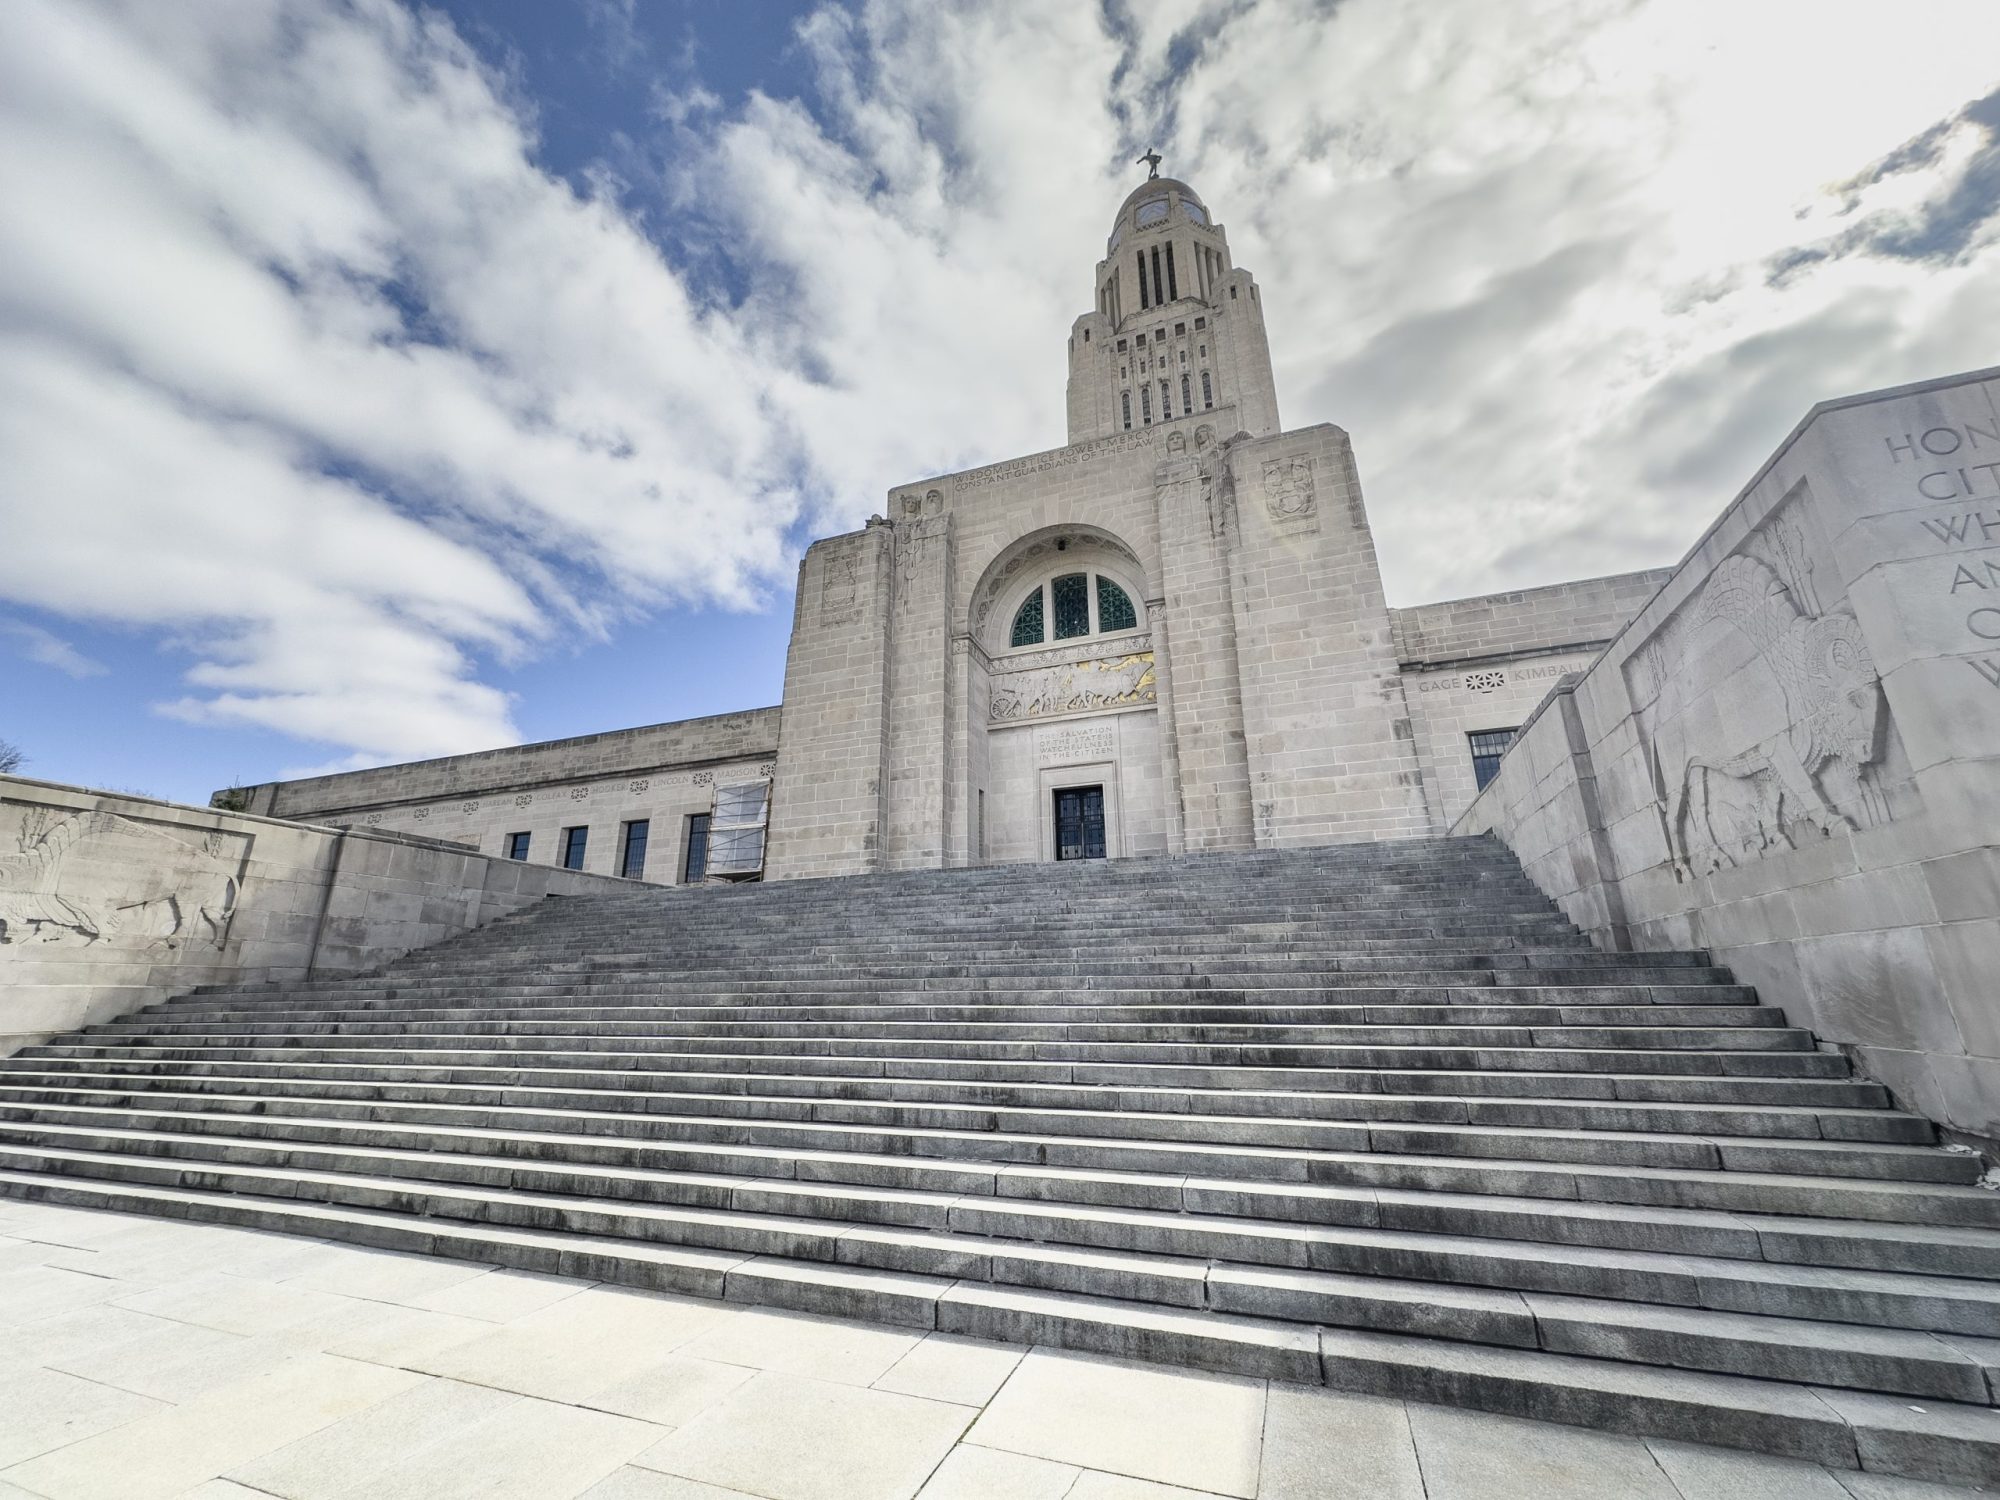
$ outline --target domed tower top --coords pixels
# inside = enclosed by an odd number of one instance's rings
[[[1075,322],[1070,342],[1069,439],[1072,443],[1231,407],[1231,429],[1262,435],[1280,429],[1259,293],[1252,276],[1232,265],[1225,231],[1193,188],[1176,178],[1152,176],[1135,188],[1121,203],[1096,272],[1096,310]],[[1157,157],[1150,153],[1140,161],[1157,167]]]

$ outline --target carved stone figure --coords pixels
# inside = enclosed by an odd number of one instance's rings
[[[1272,519],[1281,522],[1307,519],[1316,512],[1316,494],[1311,457],[1306,454],[1266,461],[1263,466],[1263,481],[1267,509]]]
[[[0,856],[0,943],[122,941],[135,946],[177,946],[201,941],[222,947],[238,897],[242,842],[216,831],[192,843],[118,814],[96,811],[62,814],[40,807],[27,812],[17,836],[17,852]]]
[[[989,695],[989,720],[1000,722],[1155,701],[1154,660],[1151,652],[1116,658],[1064,663],[1010,674],[995,680]]]
[[[1860,806],[1871,823],[1886,818],[1886,806],[1868,771],[1882,752],[1883,698],[1878,675],[1857,620],[1845,613],[1809,614],[1774,568],[1758,556],[1745,553],[1726,559],[1709,578],[1682,635],[1683,652],[1709,624],[1724,623],[1751,639],[1783,692],[1788,723],[1784,735],[1721,761],[1690,756],[1682,768],[1669,820],[1680,872],[1701,875],[1786,841],[1786,824],[1802,819],[1826,835],[1858,824],[1835,800]]]

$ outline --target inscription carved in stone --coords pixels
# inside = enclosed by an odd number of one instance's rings
[[[1044,732],[1039,743],[1038,761],[1043,764],[1065,764],[1109,759],[1115,754],[1116,742],[1113,727],[1105,724]]]
[[[1158,701],[1153,653],[1149,652],[1068,663],[1000,675],[993,680],[989,703],[989,720],[1001,723],[1087,710],[1132,706]]]

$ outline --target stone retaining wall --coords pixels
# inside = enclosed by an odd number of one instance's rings
[[[365,971],[422,946],[462,933],[546,897],[631,890],[631,882],[483,855],[452,844],[401,834],[320,827],[0,776],[0,1055],[207,984],[284,981],[315,973]]]
[[[1596,663],[1545,699],[1454,832],[1496,834],[1513,848],[1537,883],[1604,947],[1707,948],[1824,1041],[1843,1047],[1908,1106],[1989,1143],[2000,1138],[2000,505],[2000,371],[1989,370],[1817,406]]]

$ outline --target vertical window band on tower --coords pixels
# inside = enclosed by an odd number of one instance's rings
[[[1162,290],[1161,262],[1160,251],[1156,245],[1151,251],[1152,273],[1152,289],[1154,302],[1163,304],[1165,300]]]
[[[1165,247],[1165,258],[1167,277],[1168,300],[1178,300],[1178,295],[1175,268],[1174,248],[1171,242]]]
[[[1142,248],[1136,252],[1138,267],[1138,274],[1141,310],[1149,307],[1145,257],[1145,252]]]
[[[1128,430],[1132,427],[1131,395],[1129,390],[1121,392],[1122,419],[1124,429]]]
[[[1201,381],[1204,409],[1212,408],[1213,404],[1212,387],[1210,373],[1204,369],[1201,373]]]
[[[1191,414],[1193,409],[1192,402],[1190,378],[1184,373],[1180,378],[1181,403],[1184,415]]]

